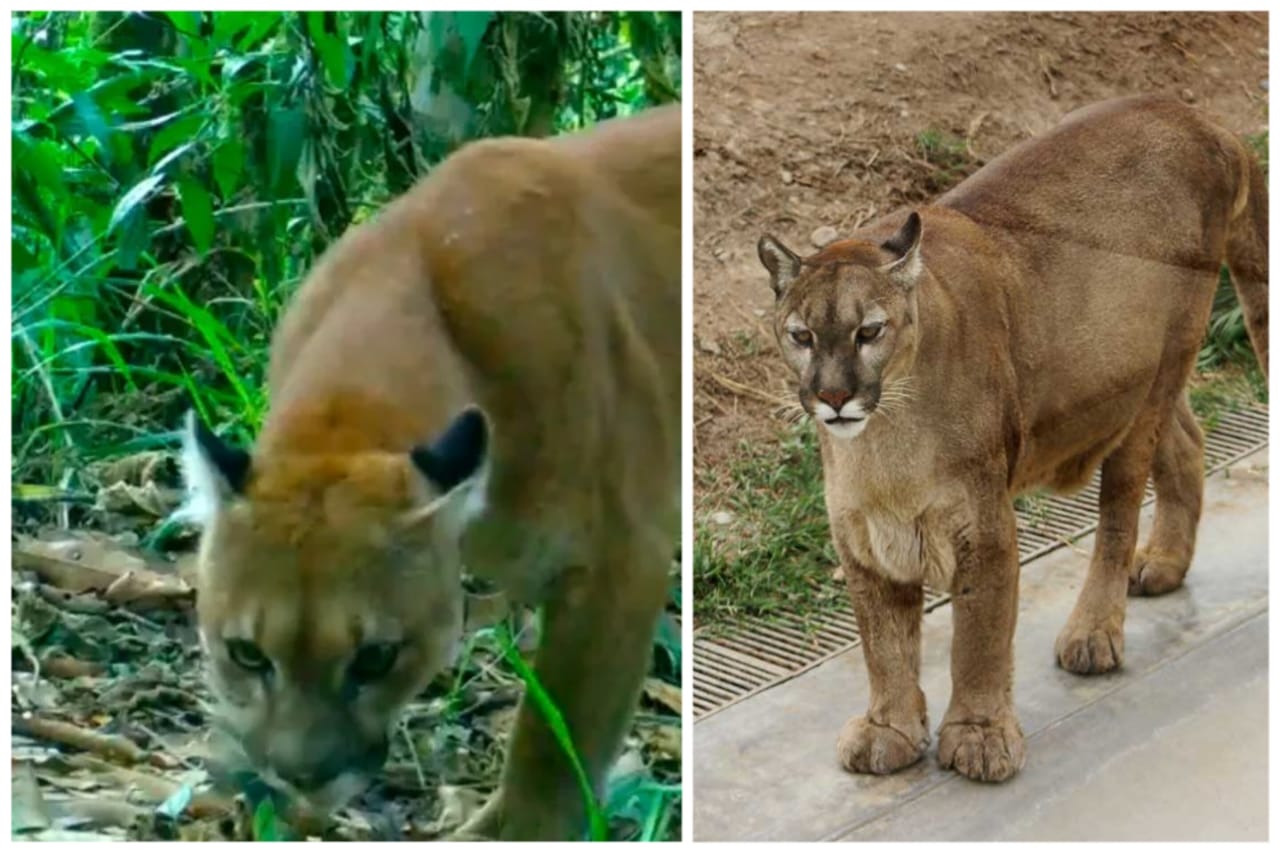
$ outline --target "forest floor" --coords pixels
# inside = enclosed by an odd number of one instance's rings
[[[445,837],[479,807],[497,783],[503,748],[524,686],[503,659],[504,648],[492,627],[510,611],[501,595],[471,595],[468,633],[458,666],[441,674],[402,714],[390,760],[369,791],[333,816],[303,816],[267,793],[265,787],[219,760],[194,624],[194,532],[162,523],[181,498],[176,459],[167,452],[149,452],[94,465],[81,473],[82,495],[16,485],[12,588],[12,765],[14,838],[46,840],[118,839],[257,840],[311,837],[348,840],[427,840]],[[645,685],[641,706],[610,782],[605,807],[613,839],[680,837],[681,703],[678,610],[673,604],[655,643],[655,666]],[[528,653],[533,619],[517,614],[519,646]],[[679,589],[679,566],[672,566],[672,588]]]
[[[1048,129],[1067,113],[1092,101],[1141,92],[1169,93],[1206,110],[1231,130],[1266,148],[1268,65],[1267,16],[1263,13],[1052,13],[697,13],[694,17],[695,596],[697,624],[704,625],[746,610],[764,612],[786,601],[820,604],[815,594],[810,568],[835,566],[828,545],[814,442],[809,426],[792,424],[794,392],[769,326],[772,297],[754,245],[766,229],[804,251],[831,238],[814,232],[828,228],[840,233],[901,206],[931,200],[1016,142]],[[1258,380],[1231,366],[1195,380],[1194,400],[1229,406],[1257,396]],[[811,557],[807,568],[793,558],[802,553]]]

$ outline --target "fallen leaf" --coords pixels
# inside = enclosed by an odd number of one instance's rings
[[[30,763],[23,762],[13,767],[11,796],[12,804],[12,832],[16,834],[46,829],[51,826],[50,818],[41,793],[34,768]]]
[[[443,785],[438,788],[437,795],[441,805],[441,811],[434,824],[434,831],[441,834],[452,830],[462,825],[483,806],[486,796],[475,789],[448,785]]]
[[[194,592],[191,586],[171,572],[162,573],[149,568],[147,561],[125,551],[106,547],[100,542],[77,539],[48,542],[20,536],[13,546],[13,565],[15,570],[34,572],[47,582],[61,589],[76,593],[94,591],[107,593],[107,599],[114,603],[159,606],[182,606],[193,598]]]
[[[682,756],[682,729],[678,726],[662,724],[651,728],[642,729],[642,734],[650,747],[664,757],[680,761]]]
[[[658,679],[650,677],[645,680],[643,690],[645,697],[666,708],[679,716],[682,711],[682,693],[680,687]]]

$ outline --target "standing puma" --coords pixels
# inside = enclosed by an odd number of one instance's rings
[[[203,521],[198,606],[200,633],[222,722],[266,781],[321,807],[335,807],[359,791],[384,762],[396,714],[453,658],[461,631],[462,569],[501,584],[513,599],[545,606],[535,671],[563,715],[589,778],[599,791],[624,735],[651,659],[652,632],[664,604],[678,529],[681,331],[681,119],[677,104],[552,140],[494,139],[465,146],[369,223],[352,229],[317,262],[275,334],[269,378],[271,409],[252,454],[226,445],[191,416],[184,453],[196,513]],[[522,701],[498,791],[461,834],[513,839],[581,838],[585,811],[571,765],[532,705]]]
[[[891,214],[803,260],[768,235],[757,246],[777,297],[775,332],[785,358],[800,380],[799,402],[818,423],[829,519],[861,632],[871,691],[868,713],[847,722],[837,744],[840,762],[852,772],[889,773],[916,762],[930,742],[924,696],[919,686],[922,583],[952,591],[952,697],[938,733],[938,762],[978,781],[1004,781],[1024,764],[1024,743],[1012,700],[1012,656],[1019,569],[1012,497],[1030,488],[1080,489],[1101,464],[1100,524],[1085,584],[1055,647],[1058,665],[1077,674],[1107,673],[1122,664],[1126,595],[1158,595],[1180,587],[1191,560],[1202,499],[1202,439],[1184,390],[1209,318],[1220,265],[1229,266],[1259,362],[1267,365],[1267,194],[1261,169],[1236,138],[1177,101],[1143,96],[1109,101],[1078,110],[1049,132],[1013,148],[919,212]],[[1145,548],[1135,553],[1140,504],[1149,474],[1157,495],[1154,527]]]

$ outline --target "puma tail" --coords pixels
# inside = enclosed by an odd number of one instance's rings
[[[1242,308],[1247,331],[1264,376],[1269,376],[1268,363],[1268,194],[1265,178],[1255,156],[1241,143],[1239,151],[1244,163],[1243,179],[1228,229],[1226,248],[1226,263]]]

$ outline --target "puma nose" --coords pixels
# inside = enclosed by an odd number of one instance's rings
[[[843,406],[853,396],[850,392],[839,389],[825,389],[817,392],[818,399],[830,406],[838,413]]]

